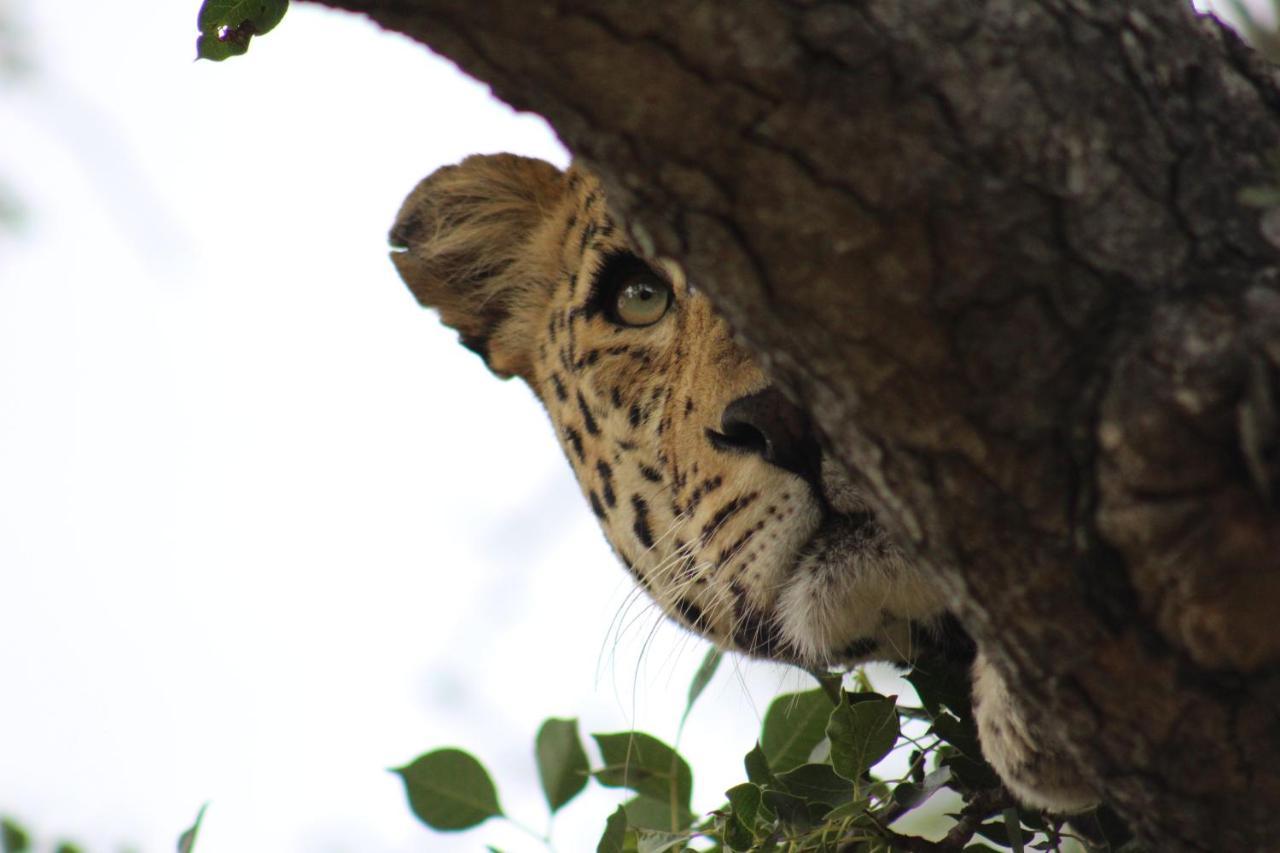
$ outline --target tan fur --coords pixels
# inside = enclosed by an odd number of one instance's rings
[[[393,245],[414,248],[392,255],[399,272],[421,304],[439,309],[443,321],[458,330],[465,344],[480,349],[492,369],[501,375],[531,376],[531,353],[527,344],[537,333],[528,325],[552,296],[555,278],[558,232],[551,228],[548,213],[563,206],[564,182],[560,172],[545,162],[506,155],[468,159],[466,165],[441,169],[423,181],[407,196],[390,237]]]
[[[577,478],[616,553],[666,614],[726,648],[809,666],[845,665],[866,659],[910,660],[913,625],[927,625],[945,611],[944,598],[926,576],[907,561],[872,519],[857,483],[827,459],[821,464],[819,496],[811,482],[756,455],[726,452],[709,440],[730,404],[769,385],[763,374],[704,297],[691,288],[675,264],[651,264],[670,282],[674,306],[654,325],[635,329],[613,322],[599,310],[598,279],[604,259],[633,251],[625,235],[610,216],[598,181],[578,166],[562,174],[546,163],[500,154],[443,168],[419,184],[403,205],[392,232],[395,265],[419,301],[434,308],[499,375],[522,377],[542,400]],[[1092,798],[1064,756],[1053,753],[1052,784],[1042,791],[1022,770],[1042,757],[999,673],[978,656],[976,706],[988,756],[1018,794],[1038,805],[1074,809]]]

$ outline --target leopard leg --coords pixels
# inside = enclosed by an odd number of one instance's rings
[[[1031,725],[1019,699],[1003,676],[979,650],[973,665],[973,708],[984,756],[1000,776],[1009,790],[1025,805],[1061,814],[1068,814],[1088,810],[1099,802],[1098,794],[1086,781],[1071,757],[1060,744],[1056,732]]]

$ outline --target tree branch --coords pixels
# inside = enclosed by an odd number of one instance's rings
[[[1238,203],[1240,190],[1277,181],[1265,160],[1280,144],[1275,75],[1232,35],[1169,0],[869,0],[857,3],[580,0],[326,0],[327,5],[358,11],[445,54],[511,104],[546,116],[572,151],[595,167],[641,248],[677,259],[713,298],[773,375],[807,404],[841,458],[865,478],[883,520],[952,594],[957,614],[1043,724],[1061,730],[1068,750],[1148,841],[1160,850],[1270,849],[1280,836],[1280,515],[1273,499],[1280,472],[1275,412],[1280,393],[1280,312],[1275,249],[1261,235],[1258,210]],[[411,103],[432,108],[407,80]]]

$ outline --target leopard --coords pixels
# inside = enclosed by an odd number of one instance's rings
[[[542,160],[510,154],[474,155],[430,174],[407,195],[390,232],[392,262],[418,302],[437,311],[443,323],[500,378],[519,378],[543,405],[592,513],[624,568],[667,617],[725,650],[816,670],[839,670],[876,660],[904,665],[955,621],[936,577],[908,557],[878,520],[865,484],[832,457],[809,415],[776,385],[677,261],[641,251],[634,232],[612,213],[600,178],[578,161],[563,170]],[[983,753],[1013,795],[1027,806],[1065,815],[1096,806],[1099,796],[1049,730],[1032,724],[1013,685],[979,646],[970,653],[973,712]]]

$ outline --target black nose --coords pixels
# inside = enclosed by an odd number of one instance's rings
[[[707,434],[714,447],[725,451],[756,454],[768,462],[813,481],[819,476],[821,451],[809,417],[772,385],[763,390],[734,400],[723,412],[720,431],[708,430]]]

